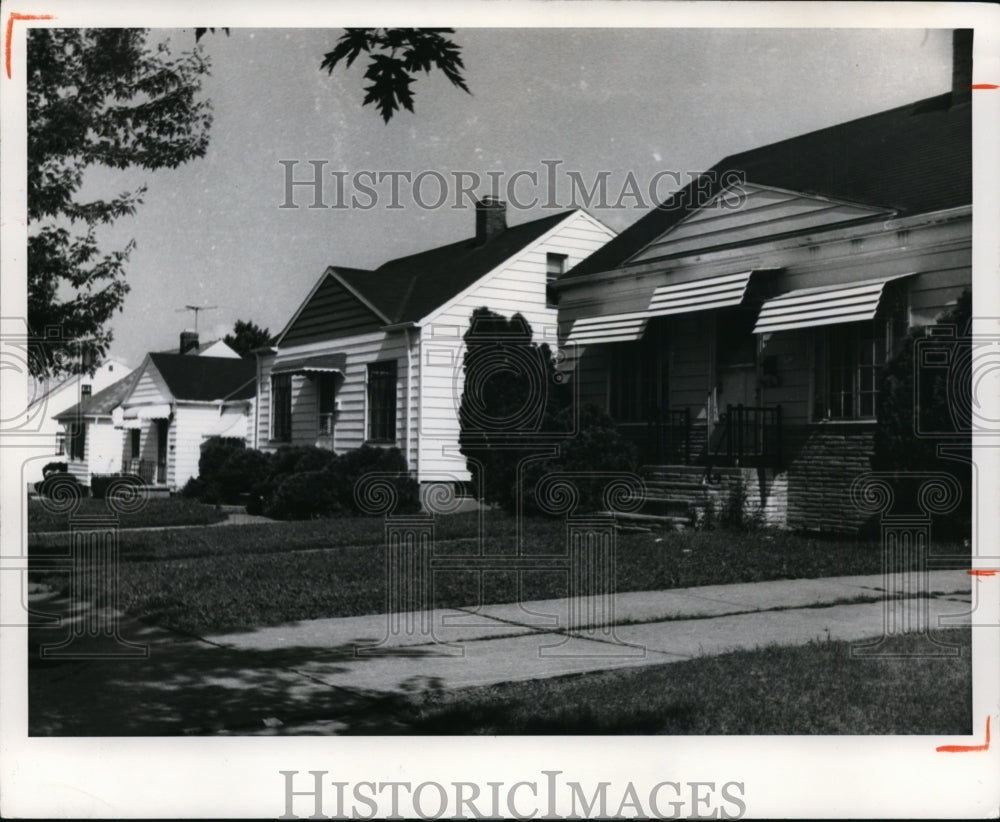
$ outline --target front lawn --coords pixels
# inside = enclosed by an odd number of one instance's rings
[[[195,634],[240,630],[306,619],[380,613],[385,611],[385,524],[380,518],[356,518],[121,534],[118,605],[132,615]],[[619,534],[615,566],[617,592],[652,590],[753,581],[878,573],[881,569],[879,544],[846,539],[837,541],[790,533],[760,531],[744,533],[716,530],[658,534]],[[546,570],[529,572],[491,571],[481,575],[471,571],[439,571],[434,573],[434,605],[438,607],[473,606],[483,604],[567,596],[567,576],[564,571]],[[438,554],[475,554],[479,549],[478,512],[438,518],[435,537]],[[527,555],[565,552],[565,522],[550,520],[527,520],[524,527],[523,550]],[[516,520],[498,512],[486,512],[482,551],[489,556],[515,553]],[[45,570],[45,556],[65,553],[58,539],[31,541],[32,579],[67,591],[68,574]],[[955,556],[951,567],[969,567],[969,550],[960,545],[933,545],[936,553],[948,550]]]
[[[120,515],[120,524],[122,528],[189,525],[205,525],[225,520],[227,515],[214,507],[182,498],[149,499],[142,509],[135,512]],[[36,532],[69,531],[70,521],[68,514],[56,514],[46,509],[43,502],[34,499],[28,501],[28,533]],[[104,500],[87,497],[81,500],[75,516],[107,515],[111,513]]]
[[[972,733],[971,629],[947,630],[946,641],[960,645],[962,657],[851,658],[849,642],[815,642],[801,647],[772,647],[655,666],[511,683],[444,692],[432,690],[410,698],[389,698],[349,726],[348,732],[402,734],[670,734],[682,735],[845,734],[967,735]],[[904,636],[888,639],[884,650],[900,653],[917,648],[917,637]]]

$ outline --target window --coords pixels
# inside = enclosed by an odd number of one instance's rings
[[[323,373],[318,376],[317,385],[319,413],[319,436],[333,436],[336,414],[336,392],[338,375],[331,373]]]
[[[546,257],[547,295],[547,307],[553,308],[558,306],[558,295],[553,287],[553,283],[564,273],[566,269],[567,255],[549,252]]]
[[[92,384],[81,384],[81,398],[86,399],[92,396]]]
[[[271,439],[280,442],[291,442],[291,374],[278,374],[271,377],[272,424]]]
[[[397,361],[386,361],[368,364],[367,398],[368,406],[368,440],[372,442],[387,443],[394,443],[396,438],[396,401]]]
[[[69,441],[69,455],[72,460],[85,460],[86,426],[82,421],[76,421],[69,426],[67,430],[67,434]]]
[[[57,449],[56,454],[61,456],[66,454],[66,434],[61,432],[57,434]]]
[[[130,432],[130,451],[131,459],[137,459],[140,457],[141,449],[141,433],[139,429],[132,429]]]
[[[609,414],[617,422],[646,422],[654,411],[662,402],[662,395],[666,381],[666,357],[662,355],[665,344],[662,334],[663,325],[653,321],[640,341],[618,343],[608,347],[610,357]]]
[[[876,320],[828,327],[819,331],[816,340],[816,379],[814,403],[814,419],[847,420],[875,419],[878,394],[884,365],[891,353],[892,321]]]

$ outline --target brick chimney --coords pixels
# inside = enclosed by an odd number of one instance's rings
[[[506,229],[506,203],[498,198],[491,196],[486,196],[476,202],[476,244],[484,243],[495,235]]]
[[[181,331],[180,338],[179,353],[184,354],[192,350],[198,351],[199,343],[199,336],[197,332],[193,331]]]
[[[953,56],[951,105],[957,105],[971,101],[973,29],[955,29],[953,33]]]

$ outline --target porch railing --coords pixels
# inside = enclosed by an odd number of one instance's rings
[[[647,425],[647,440],[651,453],[651,461],[657,464],[684,463],[690,464],[693,456],[692,445],[692,426],[690,409],[685,407],[680,409],[651,409]]]
[[[709,455],[710,465],[724,462],[731,466],[751,466],[779,468],[782,460],[781,421],[781,406],[763,407],[736,405],[728,405],[720,420]]]
[[[154,460],[130,459],[128,469],[130,473],[139,476],[145,483],[151,485],[156,484],[157,474],[157,465]]]

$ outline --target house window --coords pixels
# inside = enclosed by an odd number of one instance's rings
[[[81,384],[81,398],[86,399],[92,396],[92,384]]]
[[[141,433],[139,429],[132,429],[130,432],[130,451],[131,459],[137,459],[140,457],[141,447],[141,443],[140,439]]]
[[[61,456],[66,454],[66,434],[61,432],[57,434],[57,449],[56,454]]]
[[[660,394],[665,383],[665,358],[661,356],[662,340],[657,326],[651,326],[641,340],[634,342],[624,342],[610,346],[609,414],[617,422],[646,422],[660,402]]]
[[[319,375],[317,383],[319,414],[319,436],[332,436],[334,432],[334,427],[336,415],[336,392],[338,375],[331,373],[324,373]]]
[[[71,424],[67,432],[69,440],[69,455],[72,460],[85,460],[86,426],[80,420]]]
[[[814,419],[847,420],[874,420],[883,367],[891,353],[892,323],[883,319],[828,327],[819,331],[816,342],[816,390],[814,400]]]
[[[393,360],[368,364],[367,400],[368,404],[368,440],[372,442],[387,443],[394,443],[396,439],[396,403],[397,363]]]
[[[552,308],[557,307],[558,301],[558,295],[553,287],[553,283],[566,272],[567,255],[549,252],[546,258],[546,281],[547,307]]]
[[[272,426],[271,439],[280,442],[291,442],[291,410],[292,398],[290,374],[278,374],[271,377],[272,397]]]

